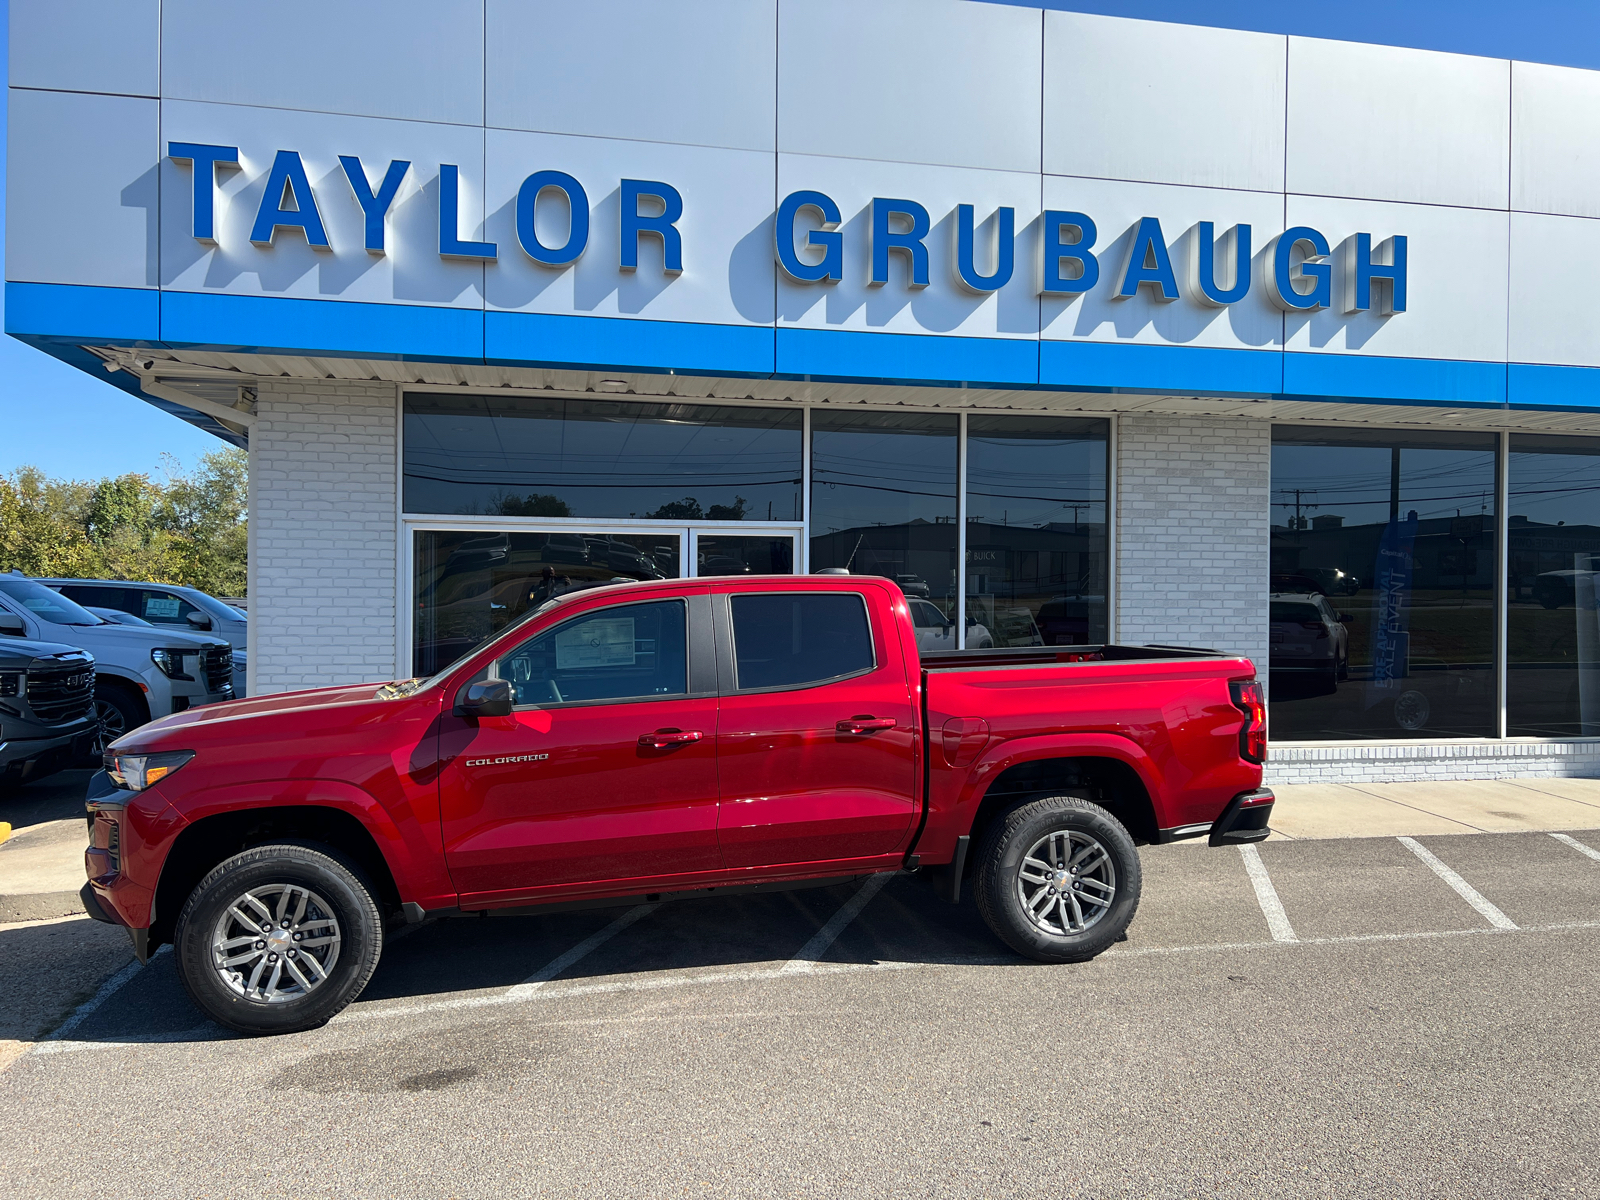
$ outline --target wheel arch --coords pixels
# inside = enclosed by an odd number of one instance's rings
[[[372,884],[380,910],[387,916],[400,911],[401,899],[393,872],[374,835],[361,818],[345,808],[321,802],[258,805],[221,811],[193,820],[179,832],[165,856],[155,893],[149,939],[150,949],[172,940],[178,915],[193,888],[218,864],[244,850],[274,842],[293,841],[332,850],[358,868]]]
[[[1006,814],[1035,798],[1048,795],[1075,795],[1107,809],[1138,843],[1156,842],[1160,825],[1154,795],[1138,768],[1122,756],[1097,752],[1085,747],[1060,747],[1055,750],[1009,758],[998,764],[996,773],[978,800],[969,832],[973,846],[980,845],[987,830]],[[968,874],[975,867],[975,856],[968,859]]]

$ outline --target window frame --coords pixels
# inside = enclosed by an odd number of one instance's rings
[[[582,609],[528,634],[503,651],[493,654],[480,669],[462,681],[456,691],[455,706],[459,708],[468,687],[477,682],[500,679],[499,664],[535,639],[558,632],[564,626],[620,609],[647,604],[676,604],[683,610],[685,662],[685,690],[679,693],[605,698],[590,700],[560,701],[514,704],[513,712],[537,711],[697,699],[715,695],[715,690],[697,690],[697,683],[703,684],[703,672],[696,672],[696,643],[704,638],[697,639],[694,600],[698,597],[681,595],[631,599]]]
[[[726,678],[733,685],[721,687],[720,694],[724,696],[757,695],[809,690],[876,673],[885,663],[879,647],[881,630],[873,618],[872,607],[865,592],[852,589],[730,589],[712,595],[717,634],[717,660],[719,680]],[[869,647],[872,653],[872,664],[857,670],[803,683],[744,688],[739,686],[732,604],[734,596],[815,596],[819,594],[853,596],[861,603],[867,626]]]

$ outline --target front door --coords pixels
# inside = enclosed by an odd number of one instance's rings
[[[441,802],[446,863],[464,902],[506,900],[625,880],[650,880],[716,871],[722,865],[715,832],[718,801],[714,735],[717,706],[710,642],[709,597],[701,595],[588,608],[528,639],[492,664],[488,676],[512,682],[517,706],[510,718],[443,718]]]
[[[887,630],[887,606],[880,604],[870,616],[866,596],[856,592],[733,591],[715,610],[722,628],[724,685],[718,728],[720,791],[719,839],[726,865],[741,867],[869,858],[894,852],[905,843],[914,814],[917,728],[901,650]]]

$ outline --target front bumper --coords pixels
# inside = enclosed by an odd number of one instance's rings
[[[0,779],[19,782],[65,768],[92,753],[99,726],[98,719],[90,718],[74,722],[69,726],[44,737],[0,737]]]

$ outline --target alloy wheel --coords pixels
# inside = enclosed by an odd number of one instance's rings
[[[214,927],[211,940],[212,964],[227,989],[248,1000],[270,1004],[296,1000],[316,990],[329,978],[338,958],[342,935],[332,906],[315,892],[297,884],[268,884],[243,893],[226,908]]]
[[[1024,910],[1035,925],[1053,935],[1076,935],[1092,927],[1109,912],[1117,892],[1116,872],[1109,852],[1096,838],[1077,830],[1054,830],[1038,840],[1024,856],[1018,870],[1016,886]]]

